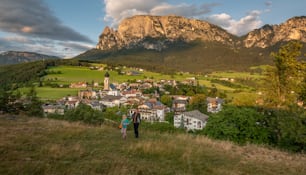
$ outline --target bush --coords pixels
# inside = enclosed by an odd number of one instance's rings
[[[63,119],[71,121],[81,121],[85,123],[92,124],[102,124],[104,121],[103,115],[101,111],[95,110],[93,109],[89,106],[84,104],[80,104],[76,109],[69,110],[65,112]]]
[[[141,128],[142,128],[155,131],[159,131],[161,133],[170,133],[181,132],[179,131],[184,132],[184,130],[182,129],[175,128],[172,124],[166,123],[156,123],[158,122],[152,123],[147,122],[143,122],[140,124]]]
[[[267,143],[269,134],[267,129],[265,120],[264,119],[264,115],[258,113],[255,109],[251,108],[226,107],[225,107],[222,111],[210,117],[204,130],[204,134],[208,135],[210,137],[218,139],[227,140],[233,141],[240,144],[251,143]]]
[[[302,109],[296,109],[294,110],[266,110],[265,112],[266,116],[268,119],[269,128],[271,133],[271,143],[281,148],[292,151],[297,152],[305,152],[306,142],[306,112]]]

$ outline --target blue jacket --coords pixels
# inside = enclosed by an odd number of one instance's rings
[[[123,128],[127,128],[127,126],[128,126],[130,122],[128,118],[124,119],[121,121],[122,127]]]

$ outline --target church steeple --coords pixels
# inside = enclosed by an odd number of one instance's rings
[[[109,90],[109,84],[110,86],[109,82],[109,78],[110,76],[108,72],[106,72],[104,76],[104,90],[108,90],[107,91]]]

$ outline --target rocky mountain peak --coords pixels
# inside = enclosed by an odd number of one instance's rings
[[[160,50],[167,47],[167,44],[179,41],[190,42],[199,39],[203,41],[215,41],[220,42],[226,44],[233,45],[235,37],[219,27],[204,21],[194,19],[190,19],[178,16],[168,15],[170,16],[157,16],[139,15],[124,19],[119,25],[117,30],[106,27],[102,33],[99,38],[99,42],[95,48],[103,50],[116,49],[129,48],[140,47],[150,49]]]
[[[305,15],[300,17],[294,17],[279,25],[266,25],[259,29],[257,29],[249,33],[244,37],[244,41],[243,42],[245,47],[249,48],[252,47],[258,47],[265,48],[273,45],[281,41],[299,40],[303,42],[306,42],[306,19]]]
[[[306,17],[304,16],[292,18],[279,25],[265,25],[259,29],[252,31],[240,38],[229,33],[223,29],[217,26],[201,20],[193,19],[189,19],[184,17],[171,15],[164,16],[137,15],[123,20],[121,22],[116,30],[108,27],[106,27],[100,37],[96,48],[102,50],[119,50],[124,48],[128,49],[135,48],[141,48],[159,50],[165,49],[170,45],[177,42],[181,42],[188,43],[197,40],[222,43],[231,47],[240,46],[247,48],[254,47],[266,48],[274,45],[279,42],[284,42],[292,40],[298,40],[306,43]]]

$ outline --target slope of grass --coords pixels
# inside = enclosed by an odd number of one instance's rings
[[[107,125],[97,126],[90,126],[78,123],[72,123],[56,120],[31,118],[19,116],[0,116],[0,174],[77,174],[223,174],[306,174],[306,156],[299,154],[293,154],[251,145],[241,147],[224,141],[214,141],[202,136],[197,136],[186,134],[163,134],[156,132],[145,130],[140,126],[140,139],[133,138],[131,125],[128,131],[128,138],[123,140],[118,129]]]
[[[37,96],[42,100],[57,100],[64,97],[69,96],[76,96],[78,95],[78,91],[82,89],[74,88],[60,88],[42,87],[36,87],[35,89],[37,93]],[[19,88],[19,90],[23,96],[27,96],[26,95],[30,90],[31,88],[29,87],[27,88]]]
[[[56,67],[53,67],[48,70],[51,71],[57,72],[58,71],[62,73],[60,74],[51,74],[44,77],[44,81],[51,80],[60,83],[66,84],[68,83],[82,81],[89,82],[89,83],[93,80],[96,82],[103,82],[106,71],[92,70],[91,70],[87,67],[65,66],[60,66]],[[159,73],[147,71],[142,72],[141,71],[139,75],[118,75],[118,71],[107,71],[110,75],[110,80],[114,82],[125,82],[128,80],[138,80],[138,79],[142,80],[146,78],[152,78],[152,77],[157,80],[166,79],[170,79],[183,80],[188,77],[190,77],[191,76],[187,74],[181,75],[173,75],[173,77],[170,77],[170,75]],[[126,69],[122,70],[126,72],[129,71],[135,71],[135,69],[126,68]]]

